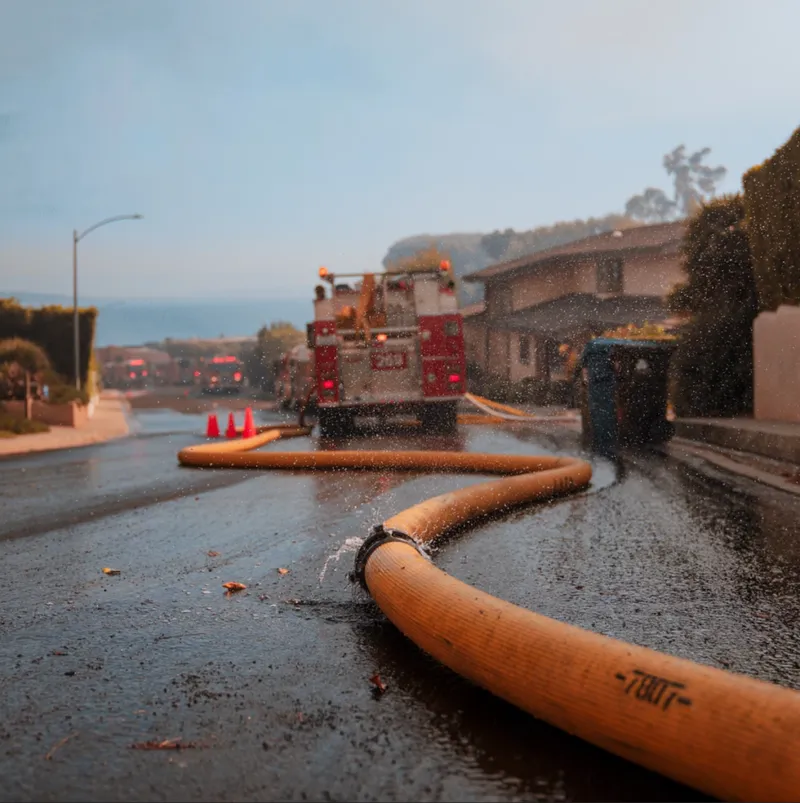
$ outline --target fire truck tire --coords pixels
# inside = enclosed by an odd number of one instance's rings
[[[347,435],[353,430],[354,424],[354,415],[344,410],[336,409],[332,410],[319,408],[317,418],[320,436],[325,437],[339,437]]]
[[[419,416],[422,427],[428,432],[437,434],[453,432],[456,428],[457,424],[457,406],[455,402],[439,402],[425,405],[422,409]]]

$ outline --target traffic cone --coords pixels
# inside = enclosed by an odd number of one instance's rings
[[[248,406],[245,411],[245,418],[242,435],[244,439],[253,437],[257,434],[253,419],[252,409]]]
[[[228,423],[226,431],[226,438],[236,438],[237,434],[233,412],[229,412]]]
[[[208,415],[207,432],[207,438],[218,438],[220,434],[219,426],[216,414],[211,413]]]

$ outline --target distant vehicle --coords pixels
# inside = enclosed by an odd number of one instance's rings
[[[331,285],[331,295],[326,297],[324,286],[317,286],[314,321],[308,327],[308,345],[312,352],[313,378],[320,430],[323,435],[350,430],[357,416],[387,417],[402,414],[415,415],[428,430],[451,431],[456,425],[457,404],[466,392],[466,362],[462,318],[458,308],[450,262],[443,261],[438,268],[334,276],[322,267],[319,276]],[[352,278],[358,280],[354,287],[340,280]]]
[[[204,362],[195,372],[196,377],[198,372],[202,394],[238,395],[246,385],[243,362],[237,357],[233,355],[219,355]]]
[[[278,363],[276,381],[276,396],[281,407],[285,409],[298,410],[312,400],[308,397],[314,386],[312,356],[308,347],[302,344],[292,348],[282,356]]]

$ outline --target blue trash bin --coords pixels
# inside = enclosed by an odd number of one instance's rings
[[[581,403],[584,444],[602,454],[615,455],[622,447],[659,443],[668,440],[672,434],[672,426],[666,417],[667,405],[669,360],[674,349],[674,342],[597,338],[586,344],[579,363],[582,372]]]

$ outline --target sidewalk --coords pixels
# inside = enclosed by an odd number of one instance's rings
[[[77,428],[57,426],[51,427],[49,432],[0,439],[0,458],[15,455],[80,447],[124,437],[130,433],[127,412],[131,408],[122,395],[115,391],[109,391],[102,394],[93,416],[84,426]]]

